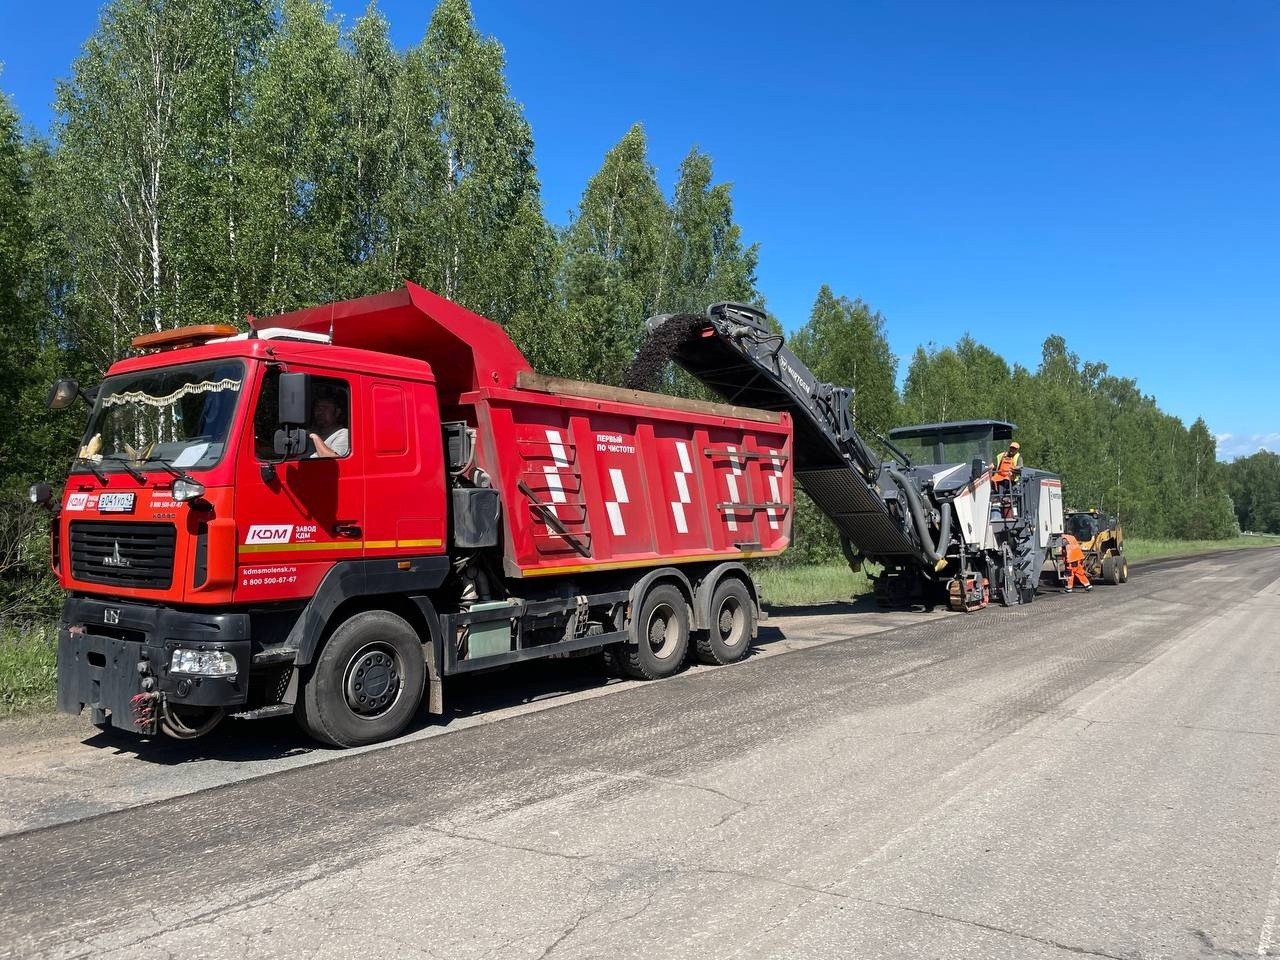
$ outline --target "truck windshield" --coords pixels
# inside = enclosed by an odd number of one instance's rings
[[[148,461],[163,461],[177,468],[198,469],[214,466],[222,456],[244,378],[244,364],[238,360],[220,360],[141,371],[108,378],[100,387],[79,457],[91,459],[101,470],[123,470],[126,465],[141,467]]]

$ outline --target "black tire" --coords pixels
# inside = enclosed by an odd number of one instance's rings
[[[399,734],[416,714],[422,701],[426,670],[419,636],[404,619],[387,611],[366,611],[352,616],[336,629],[311,667],[295,715],[306,733],[321,742],[340,747],[360,746],[386,740]]]
[[[1103,579],[1112,585],[1118,585],[1123,582],[1121,567],[1121,558],[1114,555],[1109,555],[1103,559],[1102,568]]]
[[[632,619],[631,630],[634,641],[616,649],[625,674],[637,679],[658,679],[670,675],[680,668],[687,654],[689,637],[689,617],[687,603],[681,591],[672,584],[659,584],[648,591],[640,605],[639,613]]]
[[[1126,583],[1129,578],[1129,570],[1126,558],[1121,554],[1118,559],[1119,560],[1120,578],[1120,583]]]
[[[696,635],[696,655],[703,664],[723,665],[735,662],[746,656],[755,630],[757,615],[756,604],[746,584],[740,578],[729,576],[719,582],[712,596],[709,611],[709,629]]]

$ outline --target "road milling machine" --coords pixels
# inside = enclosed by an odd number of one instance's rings
[[[1032,602],[1041,569],[1063,530],[1062,481],[1049,472],[1027,468],[999,490],[992,485],[992,460],[1013,433],[1015,425],[1001,421],[973,421],[901,427],[882,437],[858,428],[851,410],[852,389],[820,381],[769,326],[762,310],[738,304],[719,302],[700,315],[660,315],[647,321],[650,336],[632,369],[650,375],[666,357],[728,403],[791,414],[794,425],[794,477],[818,508],[835,524],[851,566],[857,570],[866,560],[881,568],[872,578],[878,600],[886,606],[947,604],[953,609],[972,612],[994,601],[1006,606]],[[864,432],[891,455],[887,461],[874,451]]]

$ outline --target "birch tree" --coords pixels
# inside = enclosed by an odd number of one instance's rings
[[[397,104],[402,142],[407,146],[402,196],[416,186],[418,195],[408,219],[416,226],[412,238],[403,233],[403,270],[441,293],[496,321],[533,323],[547,311],[552,297],[554,236],[543,217],[529,125],[508,90],[504,73],[504,53],[498,41],[480,34],[467,0],[440,0],[422,42],[407,55],[405,81]]]
[[[350,79],[350,62],[341,49],[339,27],[328,19],[328,8],[317,0],[283,0],[279,26],[263,45],[261,61],[247,78],[251,106],[245,127],[245,142],[252,147],[241,168],[246,218],[237,240],[245,281],[244,299],[256,313],[274,313],[338,298],[346,285],[349,228],[344,218],[347,164],[342,129],[344,99]]]
[[[713,166],[711,157],[694,147],[683,160],[661,240],[657,284],[653,299],[657,312],[701,312],[710,303],[727,300],[755,304],[761,299],[755,284],[759,255],[758,243],[744,247],[740,227],[734,222],[731,184],[713,184]]]
[[[587,184],[576,217],[564,236],[563,286],[567,313],[567,328],[583,349],[574,373],[583,378],[618,384],[644,335],[643,321],[656,311],[664,241],[668,239],[671,216],[649,161],[644,129],[636,123],[606,155],[602,167]]]

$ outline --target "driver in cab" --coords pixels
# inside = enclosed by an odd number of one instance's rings
[[[321,396],[314,400],[312,407],[312,422],[315,430],[309,434],[314,449],[311,458],[336,458],[348,456],[350,450],[349,430],[345,425],[346,411],[339,399],[332,396]]]

